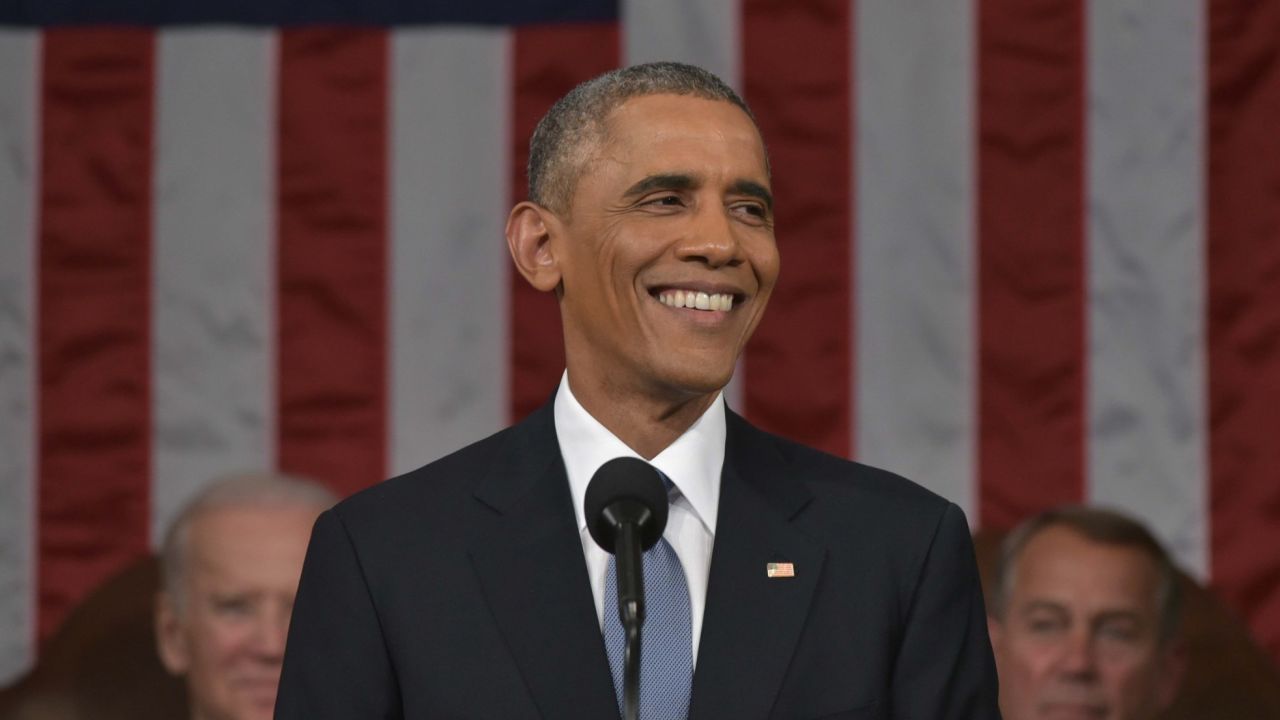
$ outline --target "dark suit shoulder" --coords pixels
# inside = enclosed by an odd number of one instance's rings
[[[947,546],[968,542],[963,511],[953,503],[901,475],[832,455],[756,428],[736,417],[730,434],[740,446],[734,454],[746,475],[757,479],[753,482],[775,496],[787,498],[780,506],[800,509],[794,520],[800,529],[827,548],[835,560],[853,559],[861,572],[893,580],[887,585],[897,589],[899,606],[906,612],[924,566],[940,537]]]
[[[548,403],[521,422],[410,472],[390,479],[357,493],[337,505],[334,510],[355,540],[365,536],[389,542],[403,541],[452,543],[463,540],[475,531],[476,513],[487,513],[494,502],[526,488],[528,481],[560,457],[555,435],[552,405]]]
[[[837,456],[759,429],[737,416],[733,416],[739,425],[744,443],[767,448],[779,458],[788,481],[800,483],[817,498],[827,501],[848,502],[864,505],[879,512],[923,513],[936,519],[952,502],[913,481],[896,473]]]
[[[335,509],[345,522],[349,523],[372,519],[385,521],[388,513],[395,513],[410,508],[420,511],[429,507],[447,506],[461,497],[469,496],[476,481],[487,473],[497,457],[501,456],[512,441],[515,428],[507,428],[421,467],[383,481],[356,493],[339,503]]]

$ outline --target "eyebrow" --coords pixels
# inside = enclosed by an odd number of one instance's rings
[[[1104,610],[1089,618],[1090,623],[1095,625],[1118,620],[1122,620],[1142,625],[1142,616],[1138,611],[1127,609]],[[1044,600],[1032,600],[1020,610],[1025,615],[1042,611],[1046,611],[1061,615],[1071,615],[1067,608],[1057,603]]]
[[[1126,621],[1141,626],[1143,623],[1142,616],[1138,611],[1123,609],[1103,611],[1093,618],[1094,624],[1100,624],[1115,621]]]
[[[1068,614],[1067,609],[1060,604],[1045,600],[1031,600],[1019,610],[1023,614],[1027,614],[1039,611],[1050,611],[1059,614]]]
[[[624,198],[634,198],[656,190],[687,190],[696,188],[699,184],[692,175],[677,173],[651,175],[641,179],[626,190],[623,195]]]
[[[685,190],[696,189],[702,183],[692,175],[683,173],[665,173],[647,176],[635,183],[623,193],[623,197],[628,199],[635,198],[656,190]],[[731,192],[756,198],[763,202],[771,211],[773,207],[773,196],[767,188],[755,181],[739,179],[730,186]]]
[[[773,209],[773,197],[770,191],[762,185],[756,182],[744,179],[736,181],[731,188],[735,193],[757,198],[762,201],[770,211]]]

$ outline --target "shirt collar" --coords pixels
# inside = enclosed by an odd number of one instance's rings
[[[692,507],[693,511],[710,534],[714,537],[726,440],[726,421],[722,392],[695,423],[670,445],[648,462],[670,478]],[[563,376],[554,402],[554,420],[558,441],[568,477],[579,531],[586,527],[583,506],[586,489],[596,470],[608,460],[624,456],[640,458],[638,454],[595,419],[578,401],[569,388],[566,371]]]

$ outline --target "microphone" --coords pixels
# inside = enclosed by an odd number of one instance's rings
[[[643,578],[641,554],[655,545],[662,536],[668,517],[668,494],[659,472],[643,460],[631,457],[619,457],[607,462],[596,471],[588,485],[584,500],[584,514],[591,537],[604,550],[615,555],[616,561],[619,616],[626,635],[624,658],[624,715],[629,720],[637,719],[640,660],[640,631],[645,617]]]

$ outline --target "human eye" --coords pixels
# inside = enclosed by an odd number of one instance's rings
[[[1058,633],[1065,629],[1066,625],[1065,621],[1061,616],[1050,613],[1034,613],[1026,618],[1026,627],[1029,632],[1040,635],[1048,635]]]
[[[253,602],[248,596],[242,595],[223,595],[212,598],[212,608],[217,615],[228,617],[244,617],[253,613]]]
[[[1028,623],[1028,628],[1034,632],[1041,633],[1047,633],[1055,631],[1061,628],[1061,623],[1054,619],[1043,618],[1031,619]]]
[[[730,205],[731,212],[735,213],[749,222],[758,225],[767,223],[770,218],[769,209],[762,202],[756,201],[739,201]]]
[[[1139,636],[1139,632],[1134,623],[1122,620],[1103,622],[1098,629],[1099,637],[1106,640],[1125,643],[1131,643],[1136,641]]]
[[[650,196],[641,201],[642,205],[661,208],[672,208],[681,207],[685,204],[682,197],[676,193],[672,192],[665,192]]]

